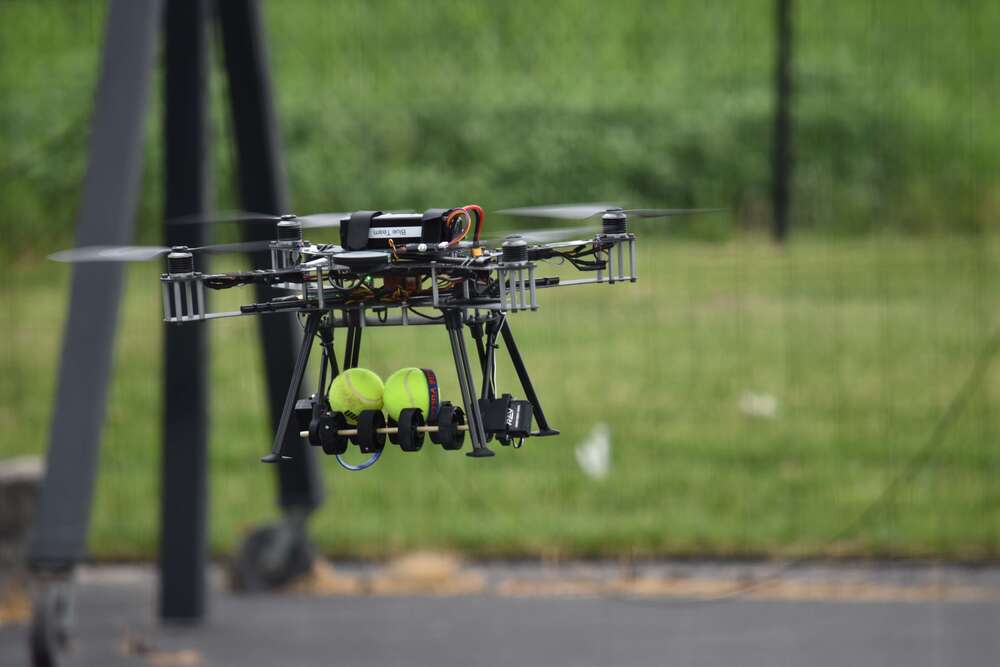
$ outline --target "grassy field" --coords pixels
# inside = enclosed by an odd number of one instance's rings
[[[484,463],[432,447],[412,456],[393,450],[371,471],[351,475],[322,457],[329,501],[313,520],[314,536],[325,550],[342,555],[381,555],[418,547],[451,548],[487,555],[832,553],[844,555],[939,555],[968,558],[1000,557],[1000,416],[1000,361],[995,362],[960,418],[916,473],[852,533],[842,532],[915,457],[1000,319],[1000,241],[992,239],[874,237],[863,241],[797,241],[784,251],[747,235],[719,245],[653,236],[641,244],[639,284],[544,293],[540,313],[519,315],[513,320],[551,420],[565,435],[507,451]],[[156,542],[160,404],[159,359],[161,329],[154,267],[138,266],[130,273],[90,541],[99,557],[149,556]],[[211,542],[215,551],[228,551],[246,528],[274,515],[272,470],[256,462],[269,443],[254,321],[242,318],[212,324]],[[6,332],[0,367],[0,457],[42,451],[46,438],[68,273],[63,266],[14,265],[0,286],[0,330]],[[443,332],[424,329],[379,332],[365,340],[361,361],[384,376],[403,365],[428,365],[440,370],[446,398],[458,396]],[[599,420],[609,423],[613,440],[612,475],[601,483],[584,476],[574,459],[573,448]],[[774,419],[746,416],[738,406],[744,392],[770,393],[780,402]],[[512,386],[509,369],[501,368],[500,388]],[[234,290],[219,297],[234,304],[242,294]]]
[[[384,554],[425,545],[485,554],[690,554],[797,553],[1000,556],[999,366],[995,365],[941,445],[856,531],[843,531],[913,460],[999,321],[1000,126],[993,122],[1000,93],[1000,4],[992,0],[796,3],[794,242],[782,251],[759,238],[769,221],[773,0],[739,2],[384,0],[269,0],[264,10],[293,210],[416,209],[475,201],[490,209],[547,202],[610,200],[639,205],[726,206],[727,214],[671,224],[671,237],[642,235],[640,284],[545,295],[542,314],[519,316],[514,323],[554,424],[565,434],[480,463],[433,449],[407,458],[395,451],[369,473],[350,475],[324,460],[330,500],[313,524],[324,549],[350,555]],[[86,159],[87,133],[106,12],[102,0],[0,0],[0,430],[0,457],[44,449],[69,272],[38,260],[70,244]],[[130,275],[92,532],[93,551],[105,557],[150,555],[156,539],[160,404],[160,314],[153,267],[134,267]],[[246,528],[274,515],[271,472],[255,462],[269,440],[253,321],[213,324],[212,545],[228,551]],[[412,363],[441,369],[446,395],[457,396],[443,335],[421,331],[385,332],[366,341],[362,361],[383,374]],[[161,77],[153,80],[137,239],[156,243],[162,208]],[[213,171],[219,209],[235,206],[233,155],[222,76],[212,76]],[[596,483],[580,473],[572,449],[601,420],[610,424],[614,451],[611,477]],[[738,406],[746,392],[777,397],[776,418],[750,418]]]

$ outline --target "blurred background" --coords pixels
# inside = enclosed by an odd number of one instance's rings
[[[723,214],[652,223],[640,229],[638,284],[545,294],[539,311],[513,320],[549,419],[563,434],[481,462],[431,449],[414,456],[388,456],[370,473],[348,474],[324,461],[328,501],[310,523],[315,542],[332,557],[386,557],[428,547],[478,556],[859,556],[994,559],[1000,556],[1000,367],[983,356],[1000,321],[1000,128],[994,121],[1000,93],[1000,3],[892,0],[840,3],[799,0],[792,14],[791,174],[787,240],[773,240],[772,158],[774,140],[776,31],[774,0],[680,2],[559,0],[536,2],[270,0],[263,3],[293,210],[414,209],[478,202],[488,210],[545,203],[611,201],[632,205],[726,207]],[[1,0],[0,16],[0,459],[45,450],[70,272],[44,256],[72,244],[106,9],[101,1]],[[147,559],[156,554],[161,387],[158,265],[129,268],[89,547],[98,559]],[[276,516],[272,471],[256,462],[272,439],[254,321],[224,320],[211,326],[211,543],[214,554],[229,554],[248,528]],[[438,369],[446,399],[459,395],[443,335],[407,329],[370,335],[360,363],[384,375],[410,364]],[[137,241],[160,243],[162,212],[162,81],[156,81],[151,99]],[[213,172],[219,209],[235,208],[234,158],[219,53],[213,78]],[[240,267],[239,258],[214,259],[216,269]],[[610,442],[605,464],[595,441]],[[219,294],[219,305],[247,295]],[[513,377],[501,368],[500,388]]]

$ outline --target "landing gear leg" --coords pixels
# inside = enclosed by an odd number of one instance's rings
[[[494,456],[494,452],[487,447],[487,439],[475,387],[464,336],[462,316],[462,310],[449,310],[444,312],[446,327],[448,331],[464,406],[466,411],[473,448],[467,455],[473,457],[487,457]]]
[[[500,324],[500,331],[517,375],[527,398],[532,405],[534,418],[540,430],[532,435],[539,436],[549,436],[558,435],[559,431],[551,428],[545,416],[525,365],[506,318]]]

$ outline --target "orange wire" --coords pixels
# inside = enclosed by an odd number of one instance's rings
[[[446,219],[446,224],[450,226],[456,217],[464,215],[469,219],[469,224],[464,227],[462,234],[458,237],[453,239],[449,242],[449,246],[454,246],[464,239],[472,225],[471,215],[463,208],[458,208],[451,212]]]
[[[470,210],[476,215],[476,231],[473,238],[474,242],[478,243],[482,227],[485,220],[485,213],[481,206],[473,204],[463,207],[463,210],[470,211]]]

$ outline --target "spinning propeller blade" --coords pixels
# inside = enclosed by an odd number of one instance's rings
[[[560,219],[581,220],[586,219],[610,209],[616,208],[615,204],[605,203],[586,203],[582,204],[571,204],[503,209],[496,213],[507,215],[529,217],[539,217]]]
[[[723,211],[723,208],[694,208],[690,209],[627,209],[623,211],[628,215],[643,218],[651,218],[670,217],[711,213]]]
[[[136,262],[149,261],[165,255],[171,252],[172,248],[164,246],[85,246],[56,252],[48,256],[49,260],[68,263],[101,262]],[[248,242],[219,244],[188,248],[191,252],[246,252],[265,249],[269,246],[270,241],[252,241]]]
[[[601,228],[591,225],[562,228],[544,230],[518,230],[492,236],[483,240],[483,244],[491,246],[501,244],[507,239],[513,237],[520,237],[529,243],[536,244],[543,244],[564,241],[589,239],[599,232]]]
[[[667,209],[623,209],[613,204],[603,203],[594,203],[590,204],[568,204],[549,206],[526,207],[500,210],[496,213],[508,215],[546,218],[584,220],[608,212],[617,212],[624,213],[630,217],[649,218],[669,217],[717,212],[723,210],[718,208],[684,209],[671,208]]]
[[[247,224],[262,223],[275,224],[284,220],[294,220],[300,222],[303,228],[336,227],[340,225],[341,219],[351,214],[346,212],[322,213],[300,216],[292,214],[279,215],[244,211],[232,211],[215,214],[205,215],[198,214],[178,217],[167,220],[168,225],[214,224],[234,222]]]
[[[339,227],[343,218],[351,216],[349,212],[337,212],[335,213],[321,213],[298,217],[297,219],[301,224],[303,228],[312,228]]]
[[[247,223],[275,223],[281,221],[281,216],[265,213],[242,211],[227,211],[210,214],[193,214],[168,219],[165,224],[172,225],[216,224],[232,222]]]
[[[294,219],[300,222],[303,229],[320,228],[326,228],[339,227],[343,219],[351,217],[351,212],[334,212],[332,213],[320,213],[301,216],[296,216]],[[382,212],[385,214],[408,213],[412,213],[412,211],[391,210]]]
[[[119,262],[148,261],[168,253],[171,248],[156,246],[85,246],[57,252],[49,255],[48,259],[59,262],[73,263],[90,262]]]

